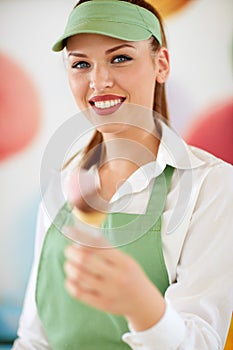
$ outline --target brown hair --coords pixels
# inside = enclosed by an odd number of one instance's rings
[[[154,96],[153,110],[158,113],[162,115],[165,120],[169,125],[169,118],[166,97],[165,88],[165,84],[157,82],[155,87]],[[98,145],[102,143],[103,139],[102,135],[99,131],[95,131],[95,132],[90,141],[84,149],[83,152],[83,156],[80,165],[85,168],[88,168],[94,164],[96,160],[96,157],[93,157],[93,153],[95,154],[94,149],[99,149]],[[155,8],[144,0],[118,0],[123,1],[131,3],[144,8],[148,10],[154,14],[158,19],[160,24],[162,40],[162,46],[167,47],[167,45],[163,23],[161,16]],[[156,38],[152,37],[150,44],[151,44],[152,53],[156,53],[160,47],[160,45]],[[75,8],[81,4],[88,1],[93,1],[91,0],[81,0],[73,7]],[[77,155],[76,153],[67,163],[65,166],[69,164]],[[92,154],[92,156],[89,155]]]

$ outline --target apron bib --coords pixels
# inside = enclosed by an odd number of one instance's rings
[[[130,350],[129,346],[121,340],[122,335],[129,331],[126,320],[122,316],[114,315],[95,309],[71,297],[64,287],[65,276],[63,266],[65,261],[64,254],[64,248],[72,242],[62,234],[58,229],[65,221],[66,216],[70,214],[69,204],[65,204],[56,216],[45,237],[38,270],[36,290],[36,300],[38,313],[51,347],[56,350]],[[169,186],[174,169],[167,165],[164,172],[155,181],[147,208],[146,213],[142,215],[119,213],[109,213],[104,224],[108,239],[108,232],[113,232],[107,228],[126,227],[127,235],[135,237],[135,230],[139,230],[136,239],[118,248],[133,257],[141,266],[150,279],[163,295],[169,285],[169,281],[162,250],[161,231],[161,215],[163,211]],[[151,218],[158,216],[156,223]],[[145,227],[149,229],[144,234]]]

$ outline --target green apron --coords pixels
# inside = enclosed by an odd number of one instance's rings
[[[126,320],[122,316],[114,315],[95,309],[71,297],[64,287],[64,283],[65,277],[63,265],[65,260],[64,255],[64,250],[67,245],[71,243],[69,239],[62,235],[57,227],[61,227],[63,222],[69,211],[69,207],[66,203],[59,212],[46,234],[39,264],[36,289],[36,301],[39,315],[51,347],[55,350],[128,350],[131,348],[121,340],[122,335],[129,331]],[[163,255],[161,237],[161,213],[157,221],[152,225],[146,225],[149,229],[146,233],[139,235],[137,239],[129,243],[118,248],[133,257],[141,266],[150,279],[163,295],[169,285],[168,276]],[[156,207],[163,207],[161,212],[163,212],[169,186],[174,169],[168,165],[164,172],[155,181],[147,208],[146,214],[140,215],[144,224],[146,224],[146,219],[156,214]],[[108,227],[121,226],[130,221],[129,229],[134,230],[141,229],[135,214],[113,213],[108,215],[104,226]],[[133,222],[136,222],[136,227],[133,227]]]

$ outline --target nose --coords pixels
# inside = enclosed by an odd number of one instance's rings
[[[90,88],[97,92],[101,92],[104,91],[104,90],[112,87],[114,83],[112,75],[110,73],[109,68],[103,65],[98,65],[93,68],[90,74],[90,85],[89,83]]]

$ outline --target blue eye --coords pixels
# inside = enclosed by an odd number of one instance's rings
[[[76,63],[72,64],[72,68],[82,69],[89,68],[90,66],[90,64],[89,63],[84,61],[79,61],[81,62],[74,62]]]
[[[114,57],[112,61],[112,63],[122,63],[126,61],[131,61],[132,59],[131,57],[124,55],[119,55],[115,57]]]

